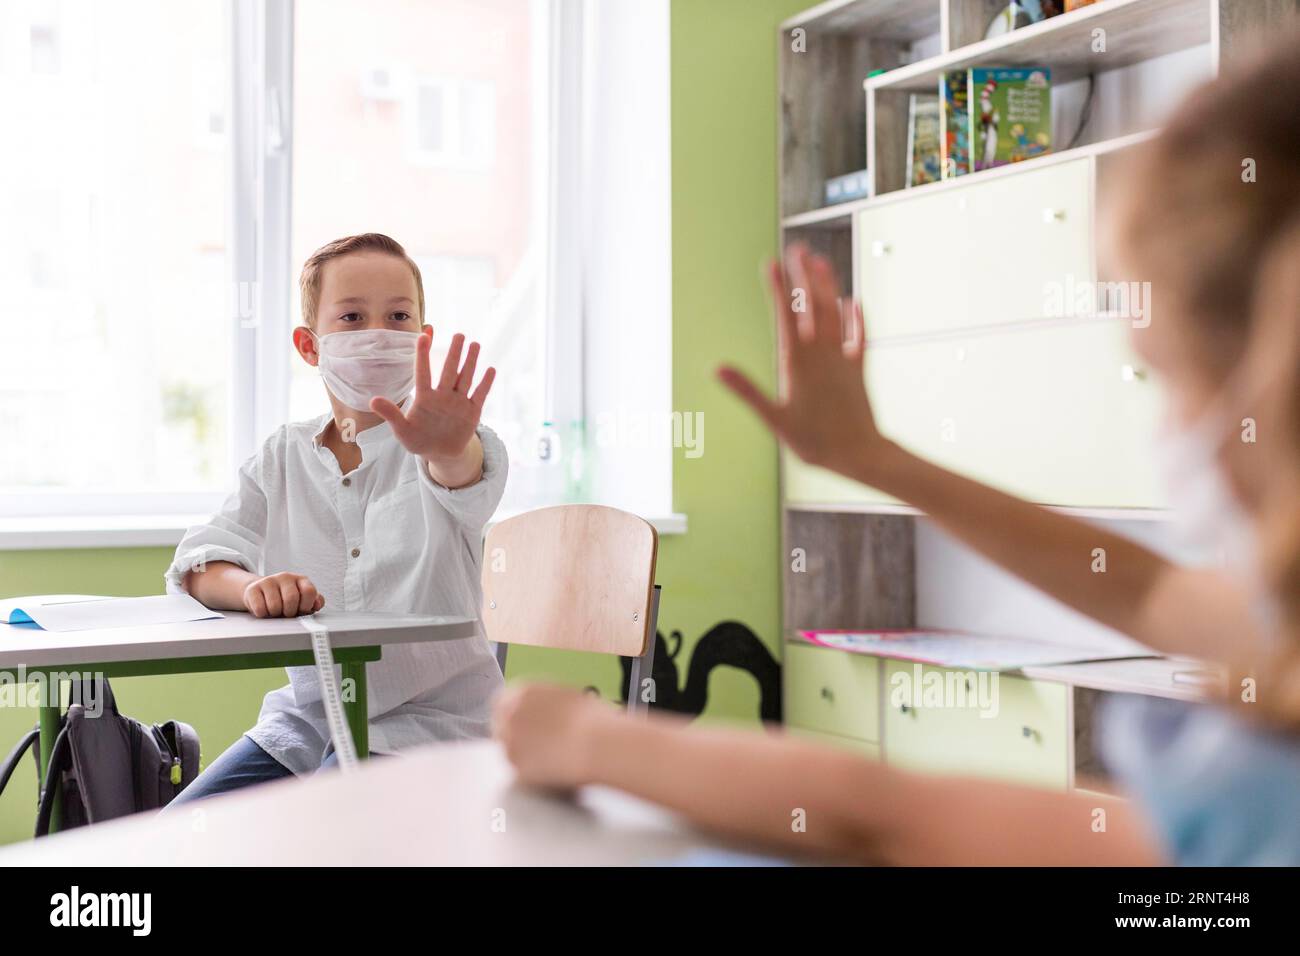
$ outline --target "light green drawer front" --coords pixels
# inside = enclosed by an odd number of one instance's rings
[[[1047,294],[1048,288],[1066,292],[1092,280],[1091,163],[1083,159],[890,202],[864,210],[857,215],[857,294],[863,305],[868,337],[874,339],[1039,319],[1061,313]]]
[[[895,499],[876,490],[840,476],[825,469],[805,464],[792,452],[783,448],[783,491],[786,502],[798,505],[833,505],[873,503],[898,503]]]
[[[1031,500],[1054,505],[1103,508],[1163,508],[1164,500],[1151,446],[1160,413],[1159,391],[1129,346],[1127,322],[1088,320],[1077,323],[976,335],[961,339],[879,347],[868,352],[867,382],[880,431],[931,461]]]
[[[879,760],[881,756],[881,747],[878,743],[814,731],[792,726],[788,728],[788,732],[793,736],[823,745],[851,751],[874,760]]]
[[[986,685],[988,693],[981,699],[978,675],[897,661],[885,661],[885,690],[884,746],[888,764],[929,772],[964,773],[1062,789],[1068,784],[1067,693],[1066,685],[1001,675]],[[947,692],[940,707],[923,695],[928,682],[937,680],[966,698],[964,707],[960,697]],[[921,690],[919,700],[914,691],[919,669]],[[982,709],[994,716],[982,716]]]
[[[786,643],[783,663],[785,723],[794,727],[872,742],[879,740],[879,661],[875,658],[832,650]]]

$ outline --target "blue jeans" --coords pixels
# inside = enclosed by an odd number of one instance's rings
[[[247,736],[242,736],[225,751],[165,807],[164,811],[177,805],[293,776],[293,773]],[[321,770],[337,765],[337,756],[331,746],[322,760]]]

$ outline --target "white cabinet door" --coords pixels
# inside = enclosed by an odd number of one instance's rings
[[[1105,508],[1151,508],[1164,506],[1150,444],[1160,409],[1156,388],[1129,348],[1126,322],[1087,320],[1081,322],[1004,330],[945,341],[876,346],[868,351],[868,387],[881,431],[935,463],[1032,500],[1054,505]]]
[[[886,203],[860,212],[856,218],[857,270],[854,288],[864,308],[868,336],[875,339],[1060,317],[1060,302],[1077,302],[1076,290],[1093,282],[1091,193],[1092,161],[1086,158],[1027,172],[1013,174]]]

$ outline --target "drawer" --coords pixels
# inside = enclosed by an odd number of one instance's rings
[[[1068,783],[1067,692],[1066,685],[988,673],[982,686],[980,673],[945,669],[898,661],[885,661],[884,747],[887,763],[914,770],[977,775],[1064,790]]]
[[[793,727],[871,742],[879,741],[879,687],[880,663],[876,658],[828,649],[786,643],[783,667],[785,723]]]
[[[879,743],[820,732],[792,726],[787,729],[791,736],[796,737],[827,746],[851,751],[874,760],[879,760],[881,756],[881,748]]]
[[[786,501],[792,504],[806,504],[829,505],[873,503],[897,503],[896,499],[825,469],[804,463],[794,453],[783,447],[781,452],[783,459],[783,494]]]
[[[877,339],[1039,319],[1049,315],[1048,289],[1071,290],[1094,279],[1090,159],[1081,159],[887,203],[861,211],[856,218],[857,275],[855,288],[863,305],[868,338]]]
[[[1109,320],[1083,320],[1075,323],[984,333],[952,340],[878,346],[868,351],[867,370],[868,388],[880,431],[921,456],[960,473],[1040,503],[1085,507],[1164,507],[1164,497],[1150,445],[1160,414],[1159,392],[1129,348],[1127,322]]]

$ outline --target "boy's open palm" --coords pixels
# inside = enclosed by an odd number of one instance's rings
[[[432,383],[430,356],[433,330],[426,325],[417,346],[415,389],[404,409],[385,398],[371,399],[371,410],[386,420],[403,446],[413,453],[432,460],[453,458],[462,454],[475,434],[484,404],[495,377],[495,368],[489,367],[476,388],[472,388],[480,346],[474,341],[467,349],[463,366],[461,360],[465,337],[459,333],[454,336],[437,385]]]
[[[805,247],[796,244],[787,253],[787,267],[772,262],[769,275],[777,318],[781,395],[770,399],[744,374],[730,366],[719,369],[719,379],[756,412],[776,435],[805,461],[862,480],[862,462],[870,460],[872,450],[883,441],[876,428],[865,385],[864,370],[865,337],[861,309],[855,305],[850,310],[851,320],[845,324],[835,271],[826,259],[809,253]]]

